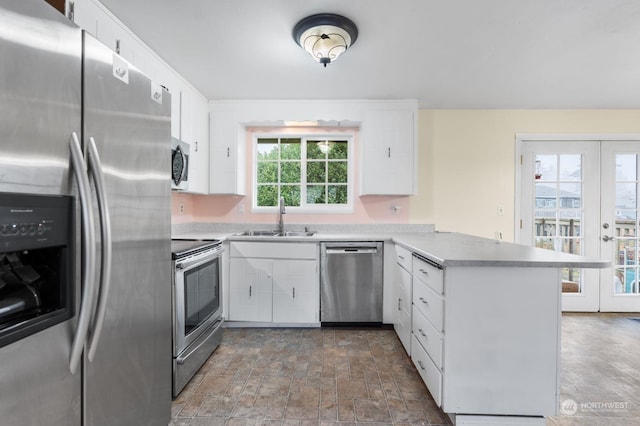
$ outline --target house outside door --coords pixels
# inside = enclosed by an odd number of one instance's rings
[[[563,311],[604,312],[640,312],[640,259],[638,200],[640,180],[640,135],[613,136],[605,135],[591,136],[521,135],[516,139],[519,160],[517,166],[519,217],[516,226],[516,240],[523,244],[610,261],[614,267],[602,269],[579,269],[565,268],[562,273]]]

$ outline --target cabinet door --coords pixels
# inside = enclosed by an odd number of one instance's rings
[[[231,258],[230,263],[229,320],[236,321],[272,322],[272,285],[273,261],[268,259],[238,258]]]
[[[181,126],[181,140],[190,144],[189,171],[189,183],[187,192],[208,194],[209,182],[208,116],[208,104],[206,99],[193,89],[187,87],[182,91],[181,102],[181,112],[180,116]]]
[[[233,111],[211,111],[210,168],[216,172],[210,174],[210,180],[209,191],[213,194],[232,194],[245,195],[246,191],[245,185],[244,158],[244,152],[238,142],[238,128]]]
[[[396,265],[398,272],[398,280],[396,290],[396,298],[397,308],[394,324],[394,328],[407,353],[411,353],[411,333],[412,325],[411,318],[412,302],[411,298],[412,280],[412,275],[399,265]]]
[[[273,322],[286,323],[317,323],[319,319],[319,278],[317,260],[280,260],[274,262],[273,285]]]
[[[366,112],[363,124],[362,149],[362,184],[361,191],[362,195],[412,195],[415,191],[414,186],[415,170],[414,165],[415,155],[414,114],[413,110],[375,110]]]

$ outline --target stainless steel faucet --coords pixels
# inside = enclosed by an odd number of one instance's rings
[[[284,227],[284,214],[286,214],[285,204],[284,201],[284,197],[280,197],[279,202],[279,233],[283,235],[284,235],[285,232]]]

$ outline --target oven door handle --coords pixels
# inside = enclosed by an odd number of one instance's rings
[[[88,361],[93,361],[104,323],[111,279],[112,261],[112,242],[111,225],[105,185],[104,175],[101,162],[95,142],[94,138],[90,136],[88,147],[88,160],[89,170],[93,178],[96,190],[100,218],[101,236],[101,248],[102,252],[101,265],[101,272],[97,306],[94,319],[92,332],[89,340]]]
[[[219,257],[224,250],[223,246],[218,246],[209,251],[203,253],[183,261],[180,260],[176,261],[175,268],[178,270],[184,270],[193,268]]]
[[[90,196],[90,188],[86,162],[83,157],[81,146],[77,134],[73,132],[69,142],[71,157],[71,164],[77,185],[82,216],[81,220],[82,232],[82,260],[83,258],[81,285],[83,290],[82,300],[79,313],[79,317],[72,345],[70,357],[70,372],[75,374],[81,359],[82,352],[84,347],[91,317],[90,309],[94,300],[95,282],[94,278],[96,266],[94,220]]]
[[[183,364],[191,355],[199,350],[208,341],[210,336],[214,334],[222,326],[223,322],[222,318],[216,322],[207,330],[201,335],[206,335],[206,337],[202,339],[200,343],[198,344],[187,353],[179,356],[175,359],[177,364]]]

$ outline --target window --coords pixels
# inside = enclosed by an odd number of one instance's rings
[[[277,207],[279,200],[282,196],[286,206],[296,208],[300,211],[336,211],[352,209],[352,170],[351,137],[345,135],[325,137],[319,135],[274,137],[273,135],[255,137],[254,149],[255,155],[254,209]]]

